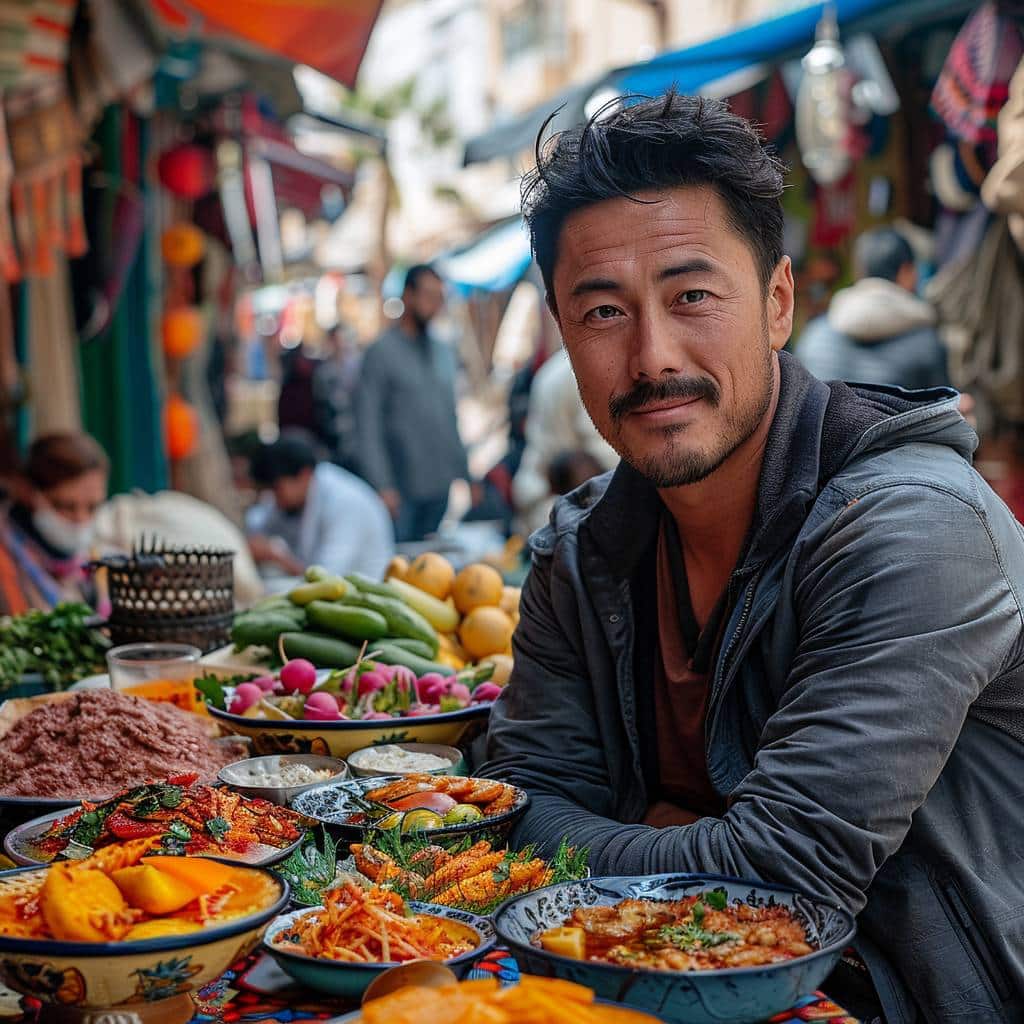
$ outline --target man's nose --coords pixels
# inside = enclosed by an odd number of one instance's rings
[[[632,341],[629,370],[632,380],[657,380],[665,376],[685,375],[691,368],[683,346],[663,317],[656,312],[644,310],[638,315]]]

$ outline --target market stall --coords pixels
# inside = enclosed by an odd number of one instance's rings
[[[529,796],[510,784],[474,777],[479,729],[511,672],[510,640],[520,597],[491,565],[475,564],[458,573],[438,554],[392,563],[385,579],[335,578],[315,569],[294,589],[217,625],[231,569],[218,552],[177,553],[151,546],[129,560],[108,562],[115,608],[106,634],[85,618],[15,621],[30,652],[5,672],[47,672],[59,692],[7,701],[0,710],[0,819],[7,870],[0,880],[0,1019],[83,1021],[102,1011],[144,1022],[203,1021],[257,1013],[262,1020],[329,1019],[441,1024],[459,1006],[467,1021],[603,1022],[746,1020],[806,1020],[808,1012],[852,1021],[815,991],[852,935],[852,919],[841,911],[766,888],[689,875],[589,881],[586,851],[568,835],[550,852],[518,847],[510,838]],[[617,914],[650,963],[601,937]],[[721,969],[761,964],[756,984],[722,987]],[[657,900],[655,918],[631,919],[635,896]],[[188,592],[189,607],[173,608],[174,595]],[[623,970],[636,978],[635,990],[620,985]]]

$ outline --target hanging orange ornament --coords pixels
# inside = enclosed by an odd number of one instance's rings
[[[168,398],[164,411],[164,424],[168,455],[170,459],[176,461],[186,458],[196,451],[200,430],[199,419],[195,409],[179,395],[173,394]]]
[[[204,338],[205,330],[205,319],[202,313],[196,306],[178,306],[165,311],[162,322],[162,344],[165,355],[172,359],[185,359],[198,349]]]
[[[183,222],[173,225],[165,230],[161,238],[161,250],[164,261],[171,266],[188,268],[197,264],[203,257],[205,246],[205,238],[202,231],[194,225]]]

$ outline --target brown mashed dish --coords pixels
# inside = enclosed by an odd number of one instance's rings
[[[237,753],[219,746],[208,736],[204,719],[167,704],[153,702],[109,690],[100,689],[78,693],[62,701],[41,706],[16,722],[0,740],[0,795],[46,798],[98,799],[127,787],[185,772],[198,772],[203,776],[212,776],[226,763],[237,758]]]

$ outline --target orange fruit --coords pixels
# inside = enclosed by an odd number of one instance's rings
[[[390,561],[385,572],[385,581],[393,578],[404,581],[409,570],[409,563],[407,559],[401,556],[396,555]]]
[[[404,577],[405,582],[443,601],[448,597],[456,577],[454,569],[447,559],[437,553],[429,552],[420,555],[414,559]]]
[[[472,610],[461,623],[459,635],[463,646],[472,659],[480,660],[505,651],[509,648],[515,627],[510,617],[499,608],[490,606],[480,606]]]
[[[504,586],[501,598],[498,606],[514,619],[518,616],[521,592],[519,587]]]
[[[452,588],[452,594],[457,610],[464,615],[481,606],[497,606],[501,600],[504,587],[501,575],[492,567],[479,563],[475,563],[464,568],[455,578]]]
[[[513,659],[511,655],[501,653],[488,656],[488,660],[494,664],[495,669],[490,681],[495,683],[500,686],[505,686],[509,681],[512,672],[513,664]]]

